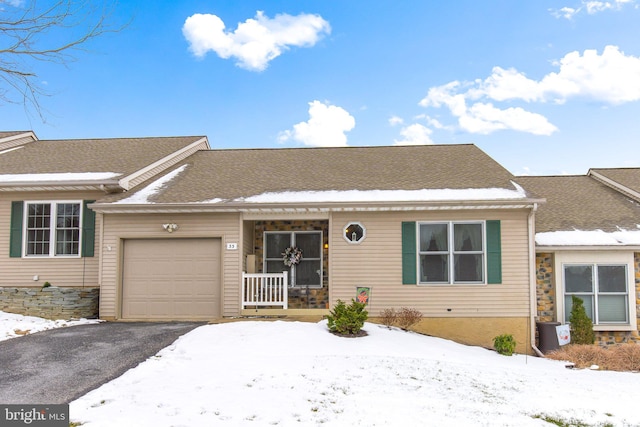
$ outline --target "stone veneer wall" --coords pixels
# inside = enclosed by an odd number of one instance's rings
[[[554,257],[552,253],[536,253],[536,278],[537,308],[538,320],[544,322],[555,321],[555,309],[556,299],[554,282],[553,278],[554,276],[553,263]]]
[[[255,239],[254,252],[256,256],[257,267],[256,271],[260,273],[264,271],[262,262],[263,258],[264,244],[263,240],[265,231],[322,231],[323,257],[323,267],[322,288],[289,288],[289,296],[288,305],[289,309],[324,308],[329,308],[328,267],[328,249],[326,246],[328,243],[328,221],[324,220],[271,220],[267,221],[255,221]]]
[[[537,305],[538,315],[539,321],[556,321],[555,306],[556,302],[555,287],[553,281],[554,272],[553,260],[554,258],[552,253],[536,253],[536,271]],[[604,347],[617,344],[629,342],[640,342],[640,253],[634,253],[634,267],[635,287],[634,292],[630,293],[630,298],[634,298],[636,302],[636,313],[638,330],[634,331],[595,331],[596,343]]]
[[[76,288],[51,286],[44,288],[0,288],[0,310],[10,313],[40,317],[50,319],[97,318],[99,307],[99,288]]]

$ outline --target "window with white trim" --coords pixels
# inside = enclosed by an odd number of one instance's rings
[[[628,309],[629,305],[628,280],[627,264],[591,264],[563,264],[564,300],[564,321],[568,322],[572,307],[572,295],[583,300],[586,312],[595,325],[604,324],[629,324]]]
[[[79,256],[80,252],[81,217],[81,202],[25,202],[25,256]]]
[[[419,284],[473,284],[485,282],[485,269],[486,251],[484,222],[425,222],[419,223],[418,244],[419,268]]]

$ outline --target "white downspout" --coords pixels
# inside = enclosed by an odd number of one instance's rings
[[[545,357],[543,353],[536,347],[535,340],[535,336],[536,326],[535,319],[537,316],[537,297],[536,274],[536,265],[535,261],[536,257],[535,246],[535,213],[538,207],[537,203],[534,203],[532,208],[528,216],[529,256],[530,262],[530,306],[529,310],[530,318],[530,327],[531,347],[538,356]]]

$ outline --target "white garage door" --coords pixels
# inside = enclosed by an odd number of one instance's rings
[[[123,260],[123,285],[122,318],[127,319],[152,320],[187,320],[210,319],[220,316],[220,239],[133,239],[124,241]]]

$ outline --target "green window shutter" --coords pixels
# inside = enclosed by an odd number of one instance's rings
[[[81,256],[86,257],[94,257],[95,235],[95,212],[87,207],[87,205],[94,202],[93,200],[85,200],[83,203],[83,213],[82,236],[82,252]]]
[[[402,222],[402,280],[403,285],[410,284],[417,284],[417,269],[416,262],[417,264],[416,251],[416,222]]]
[[[502,276],[501,272],[502,268],[501,251],[501,224],[499,220],[486,220],[487,248],[487,284],[498,284],[502,283]]]
[[[24,201],[12,201],[11,208],[10,233],[10,257],[22,257],[22,229],[24,206]]]

